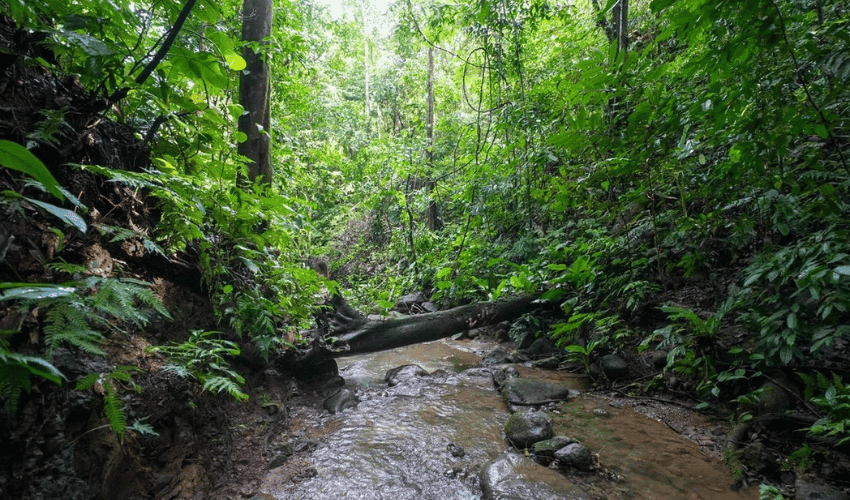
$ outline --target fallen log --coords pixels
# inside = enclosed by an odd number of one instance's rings
[[[533,296],[522,296],[502,301],[473,303],[447,310],[380,321],[365,321],[362,314],[348,322],[339,320],[336,314],[326,340],[333,346],[329,353],[329,357],[341,357],[387,350],[413,344],[438,340],[471,329],[496,324],[500,322],[513,319],[538,307],[541,303]],[[345,316],[352,316],[349,307]]]

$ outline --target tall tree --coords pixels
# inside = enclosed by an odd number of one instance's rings
[[[264,49],[268,43],[267,39],[271,35],[273,0],[243,0],[243,24],[242,37],[244,44],[243,55],[248,67],[240,74],[240,102],[245,111],[239,119],[239,131],[246,135],[247,139],[238,145],[238,152],[249,159],[248,168],[248,179],[253,182],[260,176],[264,184],[270,184],[273,176],[270,154],[270,71]]]
[[[439,218],[438,208],[436,202],[433,198],[434,181],[432,172],[433,166],[434,128],[434,107],[435,103],[434,88],[434,47],[430,46],[428,52],[428,57],[429,61],[428,68],[427,91],[426,139],[426,143],[425,158],[428,176],[426,183],[427,190],[431,198],[428,203],[427,218],[429,229],[435,231],[442,228],[442,224]]]

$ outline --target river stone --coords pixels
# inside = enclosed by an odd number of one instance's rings
[[[358,400],[352,391],[343,387],[335,394],[324,400],[323,408],[333,414],[340,412],[347,408],[351,408],[357,406]]]
[[[526,350],[527,355],[533,359],[538,359],[547,357],[557,352],[557,350],[553,343],[547,337],[540,337],[533,341],[533,342]]]
[[[562,436],[555,436],[555,437],[534,443],[531,448],[534,457],[537,462],[542,464],[547,465],[555,459],[555,452],[577,441],[571,438]]]
[[[490,366],[500,364],[505,364],[513,362],[511,355],[501,349],[494,349],[494,350],[486,354],[482,360],[481,363],[482,366]]]
[[[560,359],[556,356],[552,356],[547,358],[537,360],[532,363],[534,367],[546,370],[553,370],[557,369],[560,364]]]
[[[667,365],[667,360],[668,352],[664,350],[653,350],[651,351],[647,351],[644,355],[647,361],[653,366],[657,369],[664,369]]]
[[[439,305],[429,301],[425,301],[427,302],[422,303],[422,307],[425,311],[430,313],[433,312],[439,311],[440,309]]]
[[[506,452],[484,466],[480,474],[480,481],[483,494],[482,500],[589,500],[591,497],[577,485],[573,483],[567,478],[555,471],[538,464],[519,454],[512,452]]]
[[[459,458],[465,456],[465,450],[460,446],[454,443],[449,443],[447,446],[447,451],[454,457]]]
[[[812,482],[806,477],[798,477],[795,482],[796,493],[795,498],[798,500],[850,500],[850,496],[838,489],[830,485]]]
[[[527,411],[523,412],[517,412],[511,415],[506,422],[504,428],[507,441],[519,449],[527,449],[535,443],[552,437],[552,427],[551,420],[545,413],[538,411]]]
[[[387,372],[384,379],[390,387],[392,387],[404,382],[412,380],[418,377],[426,377],[430,374],[424,369],[418,365],[412,364],[404,365],[392,369]]]
[[[621,357],[611,354],[609,354],[602,357],[599,363],[601,369],[603,373],[608,379],[613,380],[625,377],[629,371],[627,363]]]
[[[540,405],[555,401],[564,401],[568,400],[570,396],[570,392],[569,388],[561,384],[526,378],[511,377],[506,379],[501,386],[500,392],[506,404],[523,406]]]
[[[554,457],[560,465],[586,471],[592,470],[593,463],[590,450],[584,445],[575,441],[554,452]]]
[[[396,302],[394,307],[396,310],[407,311],[411,309],[415,305],[420,304],[426,301],[425,295],[421,292],[416,292],[400,297]]]
[[[492,370],[492,377],[494,384],[497,389],[501,389],[505,382],[509,379],[514,378],[518,378],[519,374],[515,367],[511,366],[502,367]]]

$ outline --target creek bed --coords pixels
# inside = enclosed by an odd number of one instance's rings
[[[463,371],[479,362],[481,353],[494,346],[485,342],[444,340],[372,354],[339,359],[340,373],[346,380],[346,386],[355,390],[360,401],[357,407],[332,415],[318,408],[300,407],[292,410],[291,427],[315,438],[319,445],[310,457],[316,476],[295,483],[281,479],[273,468],[266,476],[260,489],[267,497],[279,499],[330,500],[361,499],[412,500],[469,500],[482,498],[478,473],[486,463],[509,449],[503,437],[503,426],[509,414],[487,375],[479,370]],[[556,434],[567,435],[587,444],[606,473],[568,477],[555,474],[542,474],[546,481],[578,486],[584,494],[569,498],[725,500],[759,498],[756,490],[732,491],[726,469],[716,458],[704,455],[697,446],[662,423],[627,408],[613,408],[606,399],[581,396],[551,411]],[[417,364],[430,372],[445,370],[443,375],[388,387],[383,378],[388,369],[407,364]],[[582,383],[574,375],[521,368],[522,377],[537,376],[579,389]],[[463,457],[453,456],[448,449],[451,442],[466,451]],[[598,417],[593,410],[604,409],[608,417]]]

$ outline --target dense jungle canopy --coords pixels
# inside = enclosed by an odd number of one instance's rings
[[[789,453],[807,465],[850,443],[850,86],[850,2],[843,0],[479,0],[468,2],[346,0],[333,8],[313,0],[150,0],[0,0],[0,395],[10,422],[26,402],[50,390],[97,391],[117,435],[146,431],[144,421],[128,419],[122,406],[143,369],[115,363],[95,371],[77,366],[76,356],[109,356],[149,332],[147,350],[168,356],[170,368],[210,390],[245,399],[237,354],[260,363],[314,344],[315,306],[322,296],[338,294],[363,313],[387,313],[402,295],[421,291],[441,309],[532,294],[551,306],[523,318],[510,334],[546,336],[582,372],[603,354],[664,350],[667,366],[694,407],[725,407],[741,420],[757,417],[760,391],[781,375],[799,387],[792,401],[808,418]],[[204,298],[205,305],[188,306],[189,296],[167,291],[178,284]],[[638,391],[656,391],[666,378],[639,382]]]

